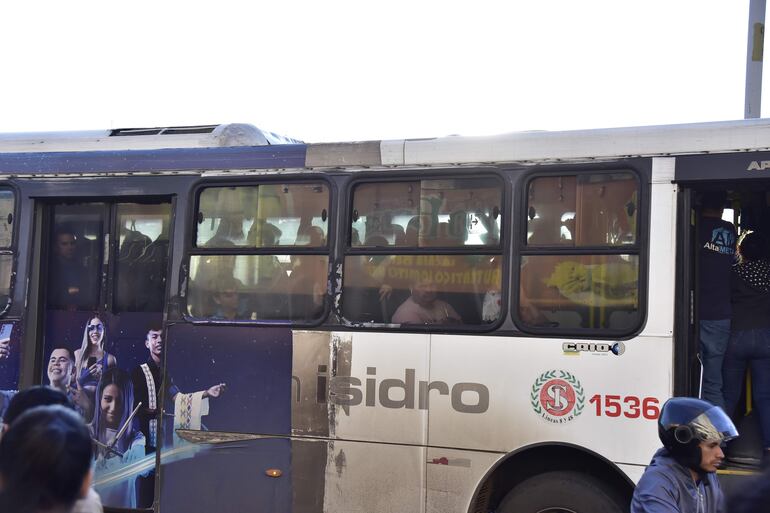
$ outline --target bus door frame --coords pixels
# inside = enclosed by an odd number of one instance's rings
[[[698,218],[695,207],[695,193],[710,189],[723,189],[727,186],[759,180],[770,185],[770,151],[743,152],[686,155],[676,157],[674,183],[678,185],[677,200],[676,296],[674,370],[674,396],[685,395],[697,396],[700,389],[701,369],[699,355],[697,300],[698,286],[697,282],[699,253],[697,245]]]
[[[674,396],[696,396],[700,386],[701,368],[698,352],[697,307],[696,303],[697,293],[698,260],[697,241],[697,217],[694,207],[694,188],[687,186],[681,186],[677,188],[676,241],[676,282],[675,286],[676,302],[674,333],[674,375],[673,380]]]
[[[112,235],[118,233],[116,210],[117,204],[132,203],[153,205],[166,204],[170,205],[169,232],[169,252],[166,273],[166,289],[164,293],[162,315],[165,322],[168,309],[173,301],[172,273],[174,252],[174,231],[176,219],[177,196],[172,194],[155,194],[144,196],[56,196],[31,198],[34,203],[33,210],[33,230],[30,247],[29,286],[27,296],[27,311],[25,323],[25,331],[26,347],[35,349],[27,352],[23,355],[20,389],[39,383],[43,380],[44,357],[45,312],[47,308],[47,294],[44,289],[49,269],[49,262],[52,249],[50,243],[53,227],[53,210],[56,205],[79,204],[103,205],[104,213],[102,235],[102,244],[106,243],[104,236],[110,236],[108,254],[103,251],[100,264],[99,297],[96,310],[101,315],[109,313],[114,316],[114,288],[116,280],[116,268],[114,264],[118,249],[115,245],[118,239]]]

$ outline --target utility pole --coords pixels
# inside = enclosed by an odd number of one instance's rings
[[[761,116],[761,104],[764,34],[766,6],[766,0],[750,0],[748,31],[748,38],[746,68],[745,103],[744,119],[758,118]]]

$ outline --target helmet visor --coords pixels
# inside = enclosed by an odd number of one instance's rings
[[[695,437],[702,441],[717,441],[721,443],[728,441],[738,436],[738,432],[734,424],[724,411],[719,406],[714,406],[699,415],[689,423]]]

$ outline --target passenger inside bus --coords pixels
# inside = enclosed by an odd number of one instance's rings
[[[731,279],[731,302],[732,306],[731,337],[725,353],[723,369],[724,386],[723,391],[727,413],[734,414],[743,389],[745,372],[747,368],[751,369],[753,400],[757,410],[761,430],[763,451],[762,459],[766,464],[770,463],[770,268],[769,247],[767,238],[759,232],[748,232],[742,237],[738,250],[741,261],[733,267]]]
[[[289,290],[289,318],[298,319],[306,318],[311,319],[317,317],[323,309],[326,290],[327,259],[314,255],[297,255],[292,258],[292,267],[288,282]]]
[[[167,228],[169,219],[165,219],[163,229],[158,237],[147,246],[144,251],[132,264],[136,272],[136,276],[140,279],[135,301],[135,310],[140,311],[146,311],[157,312],[162,311],[166,285],[166,278],[168,263],[169,247],[170,243]],[[130,268],[126,274],[131,274]]]
[[[393,315],[392,322],[396,324],[416,324],[420,325],[433,324],[451,324],[462,323],[460,316],[450,304],[437,298],[437,288],[431,279],[418,278],[413,281],[410,297],[401,304]]]
[[[235,215],[231,215],[226,217],[222,217],[219,222],[214,236],[205,243],[205,247],[231,247],[237,245],[235,241],[239,241],[244,238],[243,229],[243,217]]]
[[[118,223],[121,228],[120,241],[116,266],[117,285],[115,298],[117,311],[131,311],[158,312],[162,311],[165,292],[169,247],[170,205],[166,203],[153,205],[145,204],[118,204]]]
[[[325,236],[323,230],[316,226],[306,226],[298,229],[295,246],[302,246],[321,247],[325,245]]]
[[[767,467],[770,463],[770,320],[770,242],[767,236],[770,230],[770,191],[754,185],[725,192],[723,188],[716,192],[712,189],[698,190],[695,199],[700,233],[695,242],[701,278],[695,285],[698,300],[700,357],[703,371],[700,393],[705,396],[713,384],[708,377],[708,360],[703,357],[703,339],[713,335],[712,330],[702,328],[715,316],[710,313],[722,301],[727,300],[726,339],[720,356],[718,397],[725,405],[725,411],[733,418],[741,433],[740,437],[730,443],[725,451],[729,464]],[[720,257],[729,264],[715,270],[708,259]],[[715,283],[723,285],[718,298],[708,294]],[[736,231],[738,241],[736,255],[730,252],[735,245],[734,239]]]
[[[247,242],[250,247],[273,247],[279,245],[279,241],[282,235],[282,231],[272,223],[262,220],[256,220],[252,224],[247,235]]]
[[[723,360],[730,336],[730,318],[731,314],[730,295],[730,269],[735,259],[736,230],[733,224],[722,219],[723,212],[727,197],[725,191],[713,191],[702,195],[698,239],[699,254],[698,277],[699,352],[703,367],[702,398],[714,404],[724,407],[722,372]]]
[[[82,265],[79,256],[84,248],[81,247],[74,231],[67,226],[58,226],[54,232],[53,241],[53,251],[50,268],[51,279],[48,294],[48,305],[53,308],[60,309],[83,309],[96,307],[97,290],[88,269]]]
[[[213,296],[213,301],[215,309],[211,316],[213,319],[226,320],[231,320],[248,318],[248,314],[246,310],[246,304],[242,296],[243,284],[235,278],[231,277],[224,277],[215,284]]]

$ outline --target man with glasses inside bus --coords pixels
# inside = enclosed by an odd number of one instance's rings
[[[631,513],[725,513],[725,499],[715,472],[724,458],[721,445],[739,435],[730,419],[720,407],[699,399],[682,397],[668,399],[663,406],[658,422],[659,437],[664,447],[657,451],[635,489],[631,505]]]

